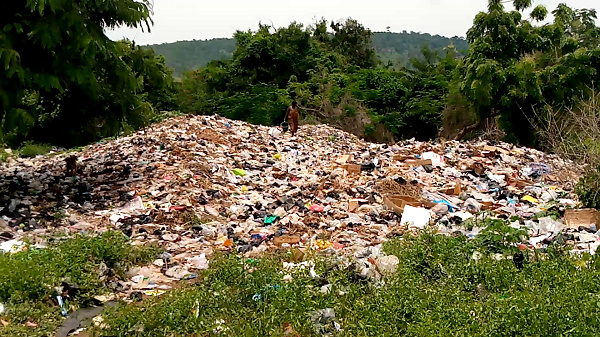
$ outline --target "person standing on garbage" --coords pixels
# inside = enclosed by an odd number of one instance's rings
[[[287,108],[287,112],[286,113],[288,117],[288,121],[292,136],[293,138],[298,131],[298,126],[299,112],[298,105],[296,101],[293,101],[291,105]]]

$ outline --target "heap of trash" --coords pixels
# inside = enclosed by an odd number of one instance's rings
[[[441,234],[476,237],[481,230],[479,218],[488,217],[510,220],[512,226],[527,229],[529,236],[519,245],[525,249],[544,248],[559,237],[573,247],[573,251],[595,253],[600,242],[598,228],[600,216],[596,210],[580,209],[573,189],[582,171],[575,163],[536,150],[503,143],[453,141],[436,143],[409,140],[393,145],[369,143],[349,134],[325,125],[305,125],[294,138],[275,127],[260,126],[213,116],[183,116],[150,126],[129,136],[90,145],[76,152],[58,152],[34,158],[12,158],[0,167],[0,250],[17,251],[25,239],[40,243],[48,232],[76,233],[120,230],[136,244],[159,243],[166,249],[164,255],[150,266],[133,270],[130,282],[134,288],[160,290],[161,280],[194,278],[197,270],[208,268],[210,256],[216,251],[233,251],[253,258],[277,249],[294,250],[298,255],[309,249],[378,262],[377,271],[392,269],[399,262],[385,259],[380,247],[382,243],[411,229],[431,228]]]

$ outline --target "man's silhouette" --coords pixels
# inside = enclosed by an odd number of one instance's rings
[[[298,108],[297,103],[296,101],[293,101],[291,106],[288,107],[287,111],[288,121],[292,135],[293,137],[298,131],[298,126],[299,112]]]

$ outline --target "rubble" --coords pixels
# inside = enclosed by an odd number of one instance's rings
[[[32,158],[12,158],[0,165],[0,238],[2,250],[9,250],[24,237],[35,241],[52,232],[74,233],[115,229],[130,237],[134,245],[153,241],[161,244],[169,255],[128,280],[133,289],[159,289],[169,278],[178,280],[195,277],[197,271],[208,267],[208,260],[215,250],[234,251],[252,257],[274,249],[308,248],[351,256],[406,231],[406,222],[420,228],[431,224],[442,234],[461,232],[471,238],[478,234],[478,227],[467,230],[462,223],[482,212],[503,219],[519,217],[532,238],[521,243],[529,248],[543,248],[563,230],[574,234],[574,250],[595,252],[598,242],[597,223],[563,226],[562,216],[567,208],[578,205],[572,190],[582,170],[575,163],[535,150],[503,143],[473,142],[445,142],[437,144],[410,140],[394,145],[368,143],[354,136],[325,125],[306,125],[294,139],[272,127],[253,125],[216,116],[183,116],[150,126],[129,136],[90,145],[77,152],[58,153]],[[398,261],[380,259],[377,266],[389,274],[397,268]],[[537,215],[550,211],[559,215],[559,220]],[[371,258],[382,258],[382,253]]]

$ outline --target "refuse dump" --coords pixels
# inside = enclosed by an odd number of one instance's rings
[[[120,230],[135,244],[158,242],[169,254],[142,270],[137,270],[122,284],[124,291],[155,291],[169,289],[169,283],[193,280],[201,269],[207,269],[214,251],[231,251],[253,258],[277,249],[304,251],[308,249],[355,257],[363,262],[365,275],[392,274],[401,262],[384,258],[381,252],[364,256],[364,252],[409,229],[431,227],[441,234],[452,235],[460,233],[474,239],[482,228],[464,225],[484,212],[488,218],[517,219],[515,226],[526,228],[530,237],[519,243],[528,249],[546,247],[567,230],[574,238],[568,241],[575,252],[595,252],[599,244],[598,215],[570,210],[579,204],[572,188],[584,170],[573,162],[535,150],[504,143],[489,143],[484,141],[431,143],[408,140],[393,145],[368,143],[352,135],[325,125],[307,125],[293,138],[274,127],[255,125],[216,116],[183,116],[150,126],[129,136],[90,145],[78,151],[31,158],[11,158],[0,167],[0,251],[15,252],[22,248],[22,240],[38,241],[51,232],[74,233]],[[66,158],[77,161],[77,172],[67,172]]]

